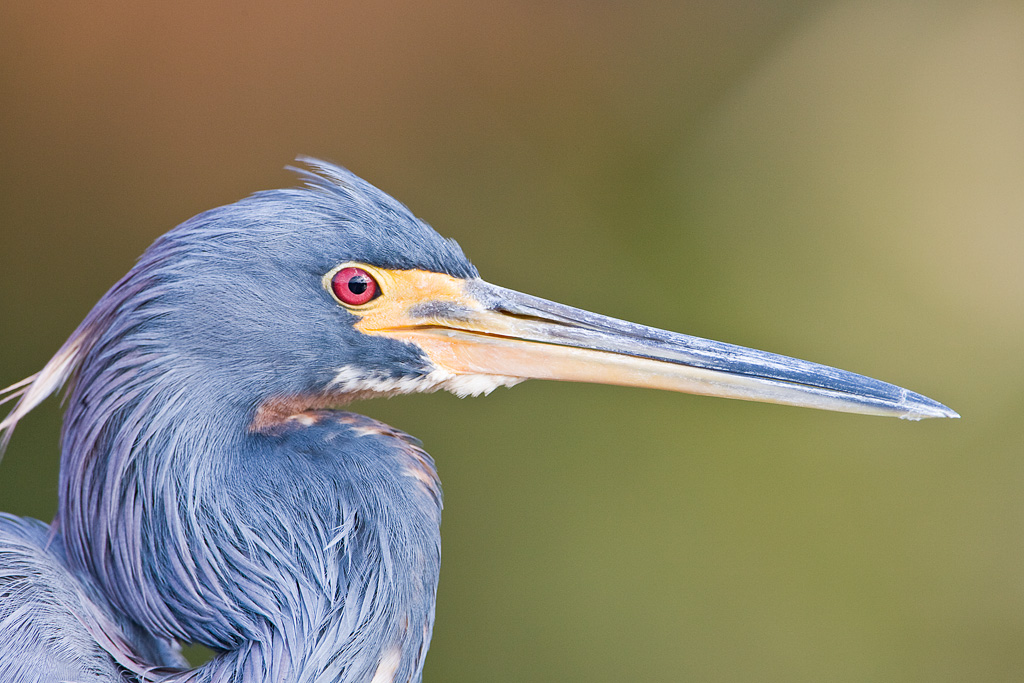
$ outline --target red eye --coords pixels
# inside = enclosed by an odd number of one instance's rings
[[[367,303],[378,296],[380,291],[377,283],[369,273],[362,268],[354,267],[345,267],[334,274],[331,283],[334,294],[342,303],[352,306],[359,306]]]

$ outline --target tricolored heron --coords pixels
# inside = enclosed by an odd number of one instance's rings
[[[21,400],[0,425],[5,443],[19,419],[66,383],[58,510],[52,525],[7,515],[0,517],[0,680],[11,682],[163,680],[225,682],[285,681],[390,683],[419,681],[432,629],[440,556],[441,491],[432,460],[412,437],[339,407],[356,398],[445,389],[464,397],[535,377],[628,385],[914,419],[957,415],[931,399],[886,383],[813,363],[619,321],[485,283],[454,242],[441,237],[392,198],[341,168],[307,158],[303,188],[263,192],[197,216],[162,236],[100,301],[44,369],[6,392]],[[219,653],[208,663],[190,671],[176,649],[178,641],[203,643]]]

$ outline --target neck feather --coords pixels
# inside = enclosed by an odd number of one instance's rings
[[[366,417],[334,411],[306,411],[251,430],[255,409],[217,402],[203,387],[175,374],[175,359],[137,344],[125,351],[114,348],[102,364],[93,362],[102,345],[94,343],[71,391],[64,427],[58,522],[71,565],[93,576],[109,599],[147,631],[158,636],[203,643],[221,652],[211,663],[181,679],[213,682],[246,680],[367,681],[381,683],[419,679],[432,628],[439,559],[440,489],[432,459],[410,438]]]

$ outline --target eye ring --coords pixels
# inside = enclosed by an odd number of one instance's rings
[[[330,278],[330,288],[335,297],[344,305],[355,307],[364,305],[381,295],[381,290],[377,281],[366,269],[356,266],[345,266],[336,271]]]

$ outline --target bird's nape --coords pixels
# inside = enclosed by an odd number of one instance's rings
[[[62,442],[59,513],[44,542],[39,524],[0,518],[0,562],[52,564],[50,593],[62,591],[87,608],[59,607],[23,590],[24,575],[0,571],[0,641],[11,636],[19,615],[32,614],[31,633],[60,634],[63,626],[103,617],[119,632],[115,641],[79,628],[71,636],[102,661],[89,683],[122,679],[239,683],[276,680],[418,682],[430,639],[439,566],[441,492],[432,461],[415,440],[378,422],[337,409],[352,399],[442,389],[466,396],[534,378],[617,384],[904,418],[957,417],[956,413],[931,399],[884,382],[814,363],[625,322],[487,284],[453,241],[444,239],[391,197],[341,168],[307,158],[303,188],[267,191],[195,217],[161,237],[105,296],[42,371],[0,393],[3,402],[21,398],[0,424],[0,450],[21,418],[64,384],[69,385]],[[29,681],[35,671],[69,671],[59,648],[36,647],[24,662],[0,648],[0,680]],[[194,671],[184,670],[172,642],[197,641],[218,650],[216,659]]]

